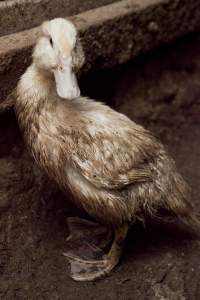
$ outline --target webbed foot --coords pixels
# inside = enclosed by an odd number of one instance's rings
[[[106,259],[98,260],[90,260],[82,259],[78,257],[74,257],[67,254],[63,255],[67,256],[70,262],[71,266],[71,278],[75,280],[76,281],[93,281],[102,278],[110,273],[114,266],[112,265],[110,260],[105,258]]]
[[[91,281],[102,278],[109,274],[119,261],[119,257],[120,258],[124,240],[127,233],[127,226],[122,227],[115,231],[115,236],[110,251],[105,256],[106,249],[109,245],[111,241],[112,232],[105,227],[93,222],[76,218],[69,218],[68,223],[70,231],[70,234],[67,240],[68,242],[68,251],[63,254],[68,258],[71,268],[71,278],[77,281]]]

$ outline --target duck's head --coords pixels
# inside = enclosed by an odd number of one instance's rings
[[[38,69],[47,73],[53,74],[55,79],[57,92],[61,98],[69,99],[73,99],[79,96],[80,92],[77,81],[76,76],[77,71],[81,68],[84,62],[84,56],[80,42],[77,35],[77,31],[74,25],[70,21],[61,18],[57,18],[50,21],[44,22],[41,26],[41,36],[38,41],[35,47],[33,54],[33,60]]]

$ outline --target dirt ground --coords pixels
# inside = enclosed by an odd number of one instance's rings
[[[200,300],[200,241],[192,236],[188,231],[175,221],[170,224],[148,221],[145,228],[139,223],[133,226],[127,239],[122,259],[119,265],[108,278],[92,283],[79,283],[72,281],[69,277],[69,267],[66,260],[61,254],[65,249],[67,232],[66,216],[80,214],[76,209],[57,188],[54,184],[47,179],[35,165],[25,150],[13,112],[0,116],[0,276],[0,299],[12,300],[17,299],[26,299],[35,300],[50,299],[73,300],[77,299],[126,300]],[[196,211],[200,214],[200,129],[200,39],[199,35],[193,35],[164,48],[137,59],[124,66],[82,79],[81,85],[84,93],[107,102],[119,111],[123,112],[138,122],[151,129],[165,144],[175,159],[180,171],[192,187],[192,198]]]

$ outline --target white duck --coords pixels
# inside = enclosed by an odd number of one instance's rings
[[[81,97],[76,78],[76,73],[83,63],[83,54],[76,30],[73,24],[67,20],[58,18],[44,23],[41,27],[41,35],[35,47],[33,54],[33,61],[21,78],[16,89],[16,98],[15,109],[19,124],[28,148],[39,166],[52,178],[56,181],[62,190],[66,192],[71,192],[76,205],[106,227],[108,231],[112,230],[114,234],[113,242],[108,254],[98,260],[80,257],[69,252],[65,254],[70,258],[72,265],[72,277],[76,280],[93,280],[101,277],[110,272],[119,261],[124,240],[127,234],[128,228],[138,219],[144,220],[147,214],[155,216],[162,207],[187,222],[192,224],[196,222],[188,196],[188,187],[182,178],[177,172],[173,161],[166,153],[163,147],[151,133],[135,123],[125,116],[98,102]],[[94,228],[91,222],[91,235]],[[94,244],[89,248],[96,250]]]

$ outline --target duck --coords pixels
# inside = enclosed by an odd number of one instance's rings
[[[114,268],[119,262],[123,249],[124,242],[130,227],[138,220],[144,222],[148,216],[157,218],[163,209],[184,222],[196,226],[200,223],[195,215],[190,196],[190,189],[185,181],[178,172],[175,163],[161,142],[151,132],[124,115],[105,104],[82,96],[78,83],[78,74],[86,60],[76,26],[69,19],[59,18],[44,22],[40,27],[40,36],[33,50],[32,62],[20,79],[16,87],[14,108],[21,132],[28,150],[39,167],[54,181],[64,193],[72,195],[73,203],[89,216],[92,220],[71,219],[71,230],[79,228],[83,234],[79,236],[80,251],[73,253],[73,249],[65,253],[71,263],[71,277],[77,281],[92,281],[109,275]],[[92,241],[93,234],[99,237],[97,231],[107,235],[112,242],[106,243],[106,253],[99,250],[99,244]],[[87,245],[90,256],[82,253]],[[104,230],[95,231],[98,226]]]

